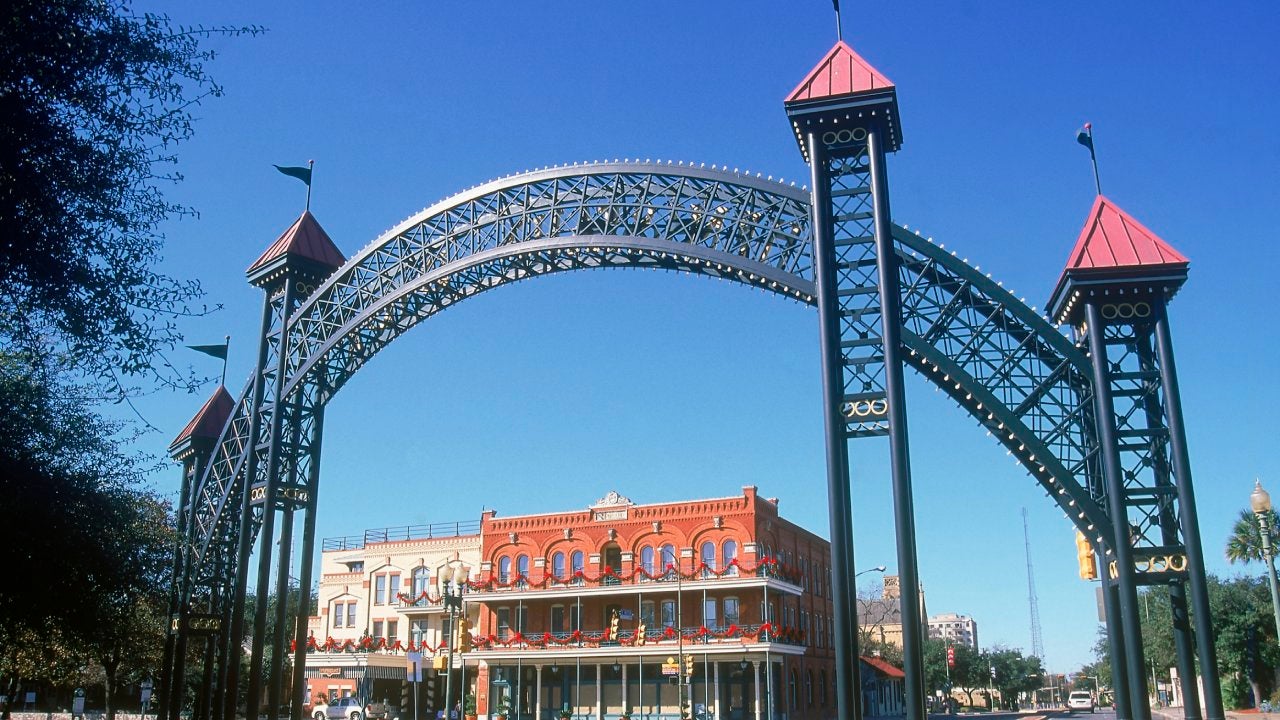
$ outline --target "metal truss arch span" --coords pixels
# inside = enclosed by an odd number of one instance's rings
[[[485,290],[539,275],[581,269],[628,267],[683,271],[746,283],[807,303],[814,303],[808,191],[735,172],[666,164],[625,162],[556,168],[501,179],[451,197],[409,218],[366,247],[311,292],[285,322],[280,401],[258,412],[281,414],[290,439],[282,449],[283,487],[301,489],[315,478],[319,436],[314,419],[334,393],[378,351],[427,317]],[[900,262],[903,342],[914,366],[943,389],[1004,444],[1078,526],[1097,537],[1109,537],[1096,489],[1087,362],[1082,352],[1043,317],[963,261],[900,227],[892,232]],[[243,492],[262,483],[267,462],[246,463],[248,454],[266,455],[266,436],[250,439],[253,410],[244,393],[228,421],[197,490],[192,545],[195,593],[207,595],[239,561],[234,550]],[[249,467],[258,467],[257,476],[245,482]],[[257,533],[258,511],[248,532]]]

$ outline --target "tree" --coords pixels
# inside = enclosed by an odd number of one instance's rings
[[[1237,577],[1226,582],[1210,575],[1209,590],[1212,619],[1216,634],[1215,641],[1224,701],[1228,706],[1238,708],[1247,706],[1247,690],[1255,699],[1268,697],[1274,683],[1275,670],[1280,666],[1280,648],[1277,644],[1270,597],[1266,582],[1260,578]]]
[[[1233,527],[1225,548],[1226,559],[1231,563],[1247,563],[1252,561],[1263,562],[1261,531],[1257,519],[1250,509],[1240,510],[1239,516]],[[1277,526],[1278,516],[1274,510],[1268,510],[1268,521],[1271,547],[1275,548],[1280,536],[1280,530]]]
[[[1040,659],[1034,656],[1024,657],[1021,650],[995,646],[983,654],[988,668],[994,668],[995,672],[992,684],[999,691],[1003,706],[1009,709],[1020,693],[1035,691],[1040,685],[1040,678],[1045,674]]]
[[[12,0],[0,30],[0,249],[0,347],[39,357],[61,354],[64,363],[101,382],[99,391],[115,398],[124,392],[122,375],[176,380],[176,373],[158,354],[180,339],[173,322],[200,293],[199,283],[174,279],[156,270],[164,240],[158,229],[164,219],[191,211],[164,199],[161,188],[181,177],[164,169],[176,161],[175,147],[192,135],[193,107],[222,91],[203,69],[214,54],[198,44],[211,34],[257,33],[259,28],[176,28],[166,16],[133,13],[124,0]]]
[[[164,568],[169,557],[171,524],[168,505],[140,489],[149,466],[146,459],[131,452],[118,436],[119,427],[84,409],[83,395],[90,390],[60,382],[56,368],[49,368],[44,359],[0,353],[0,497],[6,498],[6,518],[0,525],[0,546],[9,549],[7,570],[22,581],[0,585],[0,674],[9,682],[3,693],[13,697],[20,679],[61,683],[95,658],[112,672],[110,650],[128,639],[159,648],[163,635],[144,631],[138,620],[149,607],[152,615],[163,615]],[[134,646],[130,657],[146,656]]]

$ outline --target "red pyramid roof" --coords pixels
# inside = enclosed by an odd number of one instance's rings
[[[262,267],[284,255],[293,255],[314,261],[335,268],[345,263],[345,258],[308,209],[245,271],[251,274]]]
[[[1188,259],[1147,228],[1102,195],[1098,195],[1066,265],[1066,271],[1141,266],[1187,264]]]
[[[841,39],[824,58],[786,98],[787,103],[798,102],[891,88],[894,84],[868,63]]]
[[[216,439],[220,433],[233,408],[234,401],[224,386],[219,386],[198,412],[173,441],[169,447],[172,448],[187,440],[197,437]]]

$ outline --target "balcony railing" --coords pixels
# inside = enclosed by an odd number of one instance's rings
[[[650,572],[641,566],[627,574],[607,568],[598,574],[591,575],[580,569],[565,577],[559,577],[546,571],[540,575],[512,573],[505,580],[497,572],[490,572],[486,577],[469,580],[467,586],[472,592],[483,593],[559,589],[579,587],[633,585],[651,583],[664,583],[691,582],[748,577],[777,578],[795,585],[803,585],[803,576],[801,571],[771,558],[763,558],[758,564],[750,565],[732,559],[724,569],[716,569],[703,562],[691,572],[680,571],[672,564],[660,572]]]
[[[733,624],[723,626],[683,627],[678,634],[674,626],[644,631],[642,642],[639,630],[619,630],[615,636],[611,630],[583,631],[504,632],[502,636],[473,634],[472,644],[473,650],[505,651],[613,647],[640,647],[678,645],[682,642],[687,645],[752,642],[768,642],[802,646],[805,641],[805,632],[797,628],[768,623],[758,624]],[[307,652],[346,653],[389,653],[420,652],[431,655],[447,653],[447,642],[437,644],[406,642],[396,639],[364,637],[357,640],[326,638],[323,642],[312,636],[306,643]],[[296,645],[291,641],[291,653]]]
[[[480,520],[475,520],[461,521],[371,529],[364,531],[363,535],[327,538],[322,541],[322,551],[326,552],[362,549],[369,544],[412,540],[456,537],[480,534]]]
[[[654,645],[711,644],[722,642],[774,642],[795,645],[804,645],[804,633],[801,629],[768,623],[760,624],[733,624],[722,626],[683,627],[679,632],[673,626],[643,631],[643,641],[639,630],[618,630],[616,636],[608,629],[594,632],[581,630],[572,631],[506,632],[502,635],[473,636],[473,647],[477,650],[549,650],[578,647],[642,647]]]

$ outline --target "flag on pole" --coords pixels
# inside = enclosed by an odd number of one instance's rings
[[[302,181],[310,188],[312,177],[312,170],[310,167],[288,166],[273,165],[279,172],[285,175],[296,178]]]
[[[1091,131],[1091,123],[1085,123],[1083,127],[1077,132],[1077,142],[1089,149],[1092,154],[1094,151],[1094,146]]]
[[[225,360],[227,359],[228,344],[217,344],[215,345],[188,345],[187,347],[198,352],[214,357]]]

